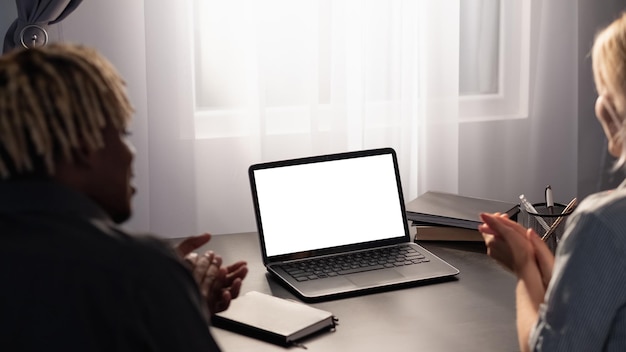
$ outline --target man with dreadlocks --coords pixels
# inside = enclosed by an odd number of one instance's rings
[[[77,45],[53,44],[46,47],[17,50],[0,57],[0,285],[0,350],[107,351],[219,351],[209,331],[209,315],[227,308],[231,300],[237,296],[247,269],[244,261],[222,268],[221,258],[211,252],[200,255],[191,252],[210,239],[208,234],[184,240],[175,250],[152,236],[131,236],[116,226],[131,216],[131,199],[135,190],[131,184],[134,150],[127,139],[127,128],[133,112],[121,78],[109,62],[93,50]]]

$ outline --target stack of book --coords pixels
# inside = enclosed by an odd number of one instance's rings
[[[428,191],[406,204],[407,219],[411,221],[416,230],[415,241],[484,241],[477,229],[481,222],[479,214],[483,212],[492,213],[496,212],[505,213],[512,219],[516,220],[519,209],[519,204],[508,202],[435,191]]]

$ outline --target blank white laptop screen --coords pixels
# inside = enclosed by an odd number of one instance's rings
[[[254,174],[259,207],[267,256],[273,256],[378,240],[405,236],[405,227],[401,205],[402,200],[398,188],[392,154],[354,158],[255,170]]]

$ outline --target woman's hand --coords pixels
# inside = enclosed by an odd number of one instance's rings
[[[479,225],[478,230],[482,233],[487,249],[487,253],[506,268],[513,272],[519,277],[524,267],[530,264],[535,264],[535,250],[529,238],[529,234],[539,237],[533,231],[525,228],[516,222],[510,220],[506,214],[495,213],[491,214],[483,213],[479,215],[484,224]]]
[[[542,277],[542,281],[545,289],[547,289],[550,280],[552,275],[554,264],[555,258],[550,249],[544,241],[534,232],[534,231],[530,230],[527,232],[527,236],[533,246],[537,263]]]

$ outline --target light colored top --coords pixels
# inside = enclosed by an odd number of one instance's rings
[[[557,250],[552,279],[548,287],[543,304],[539,307],[539,318],[529,338],[531,349],[535,351],[626,351],[626,180],[616,190],[592,194],[584,200],[567,220],[566,230]]]

